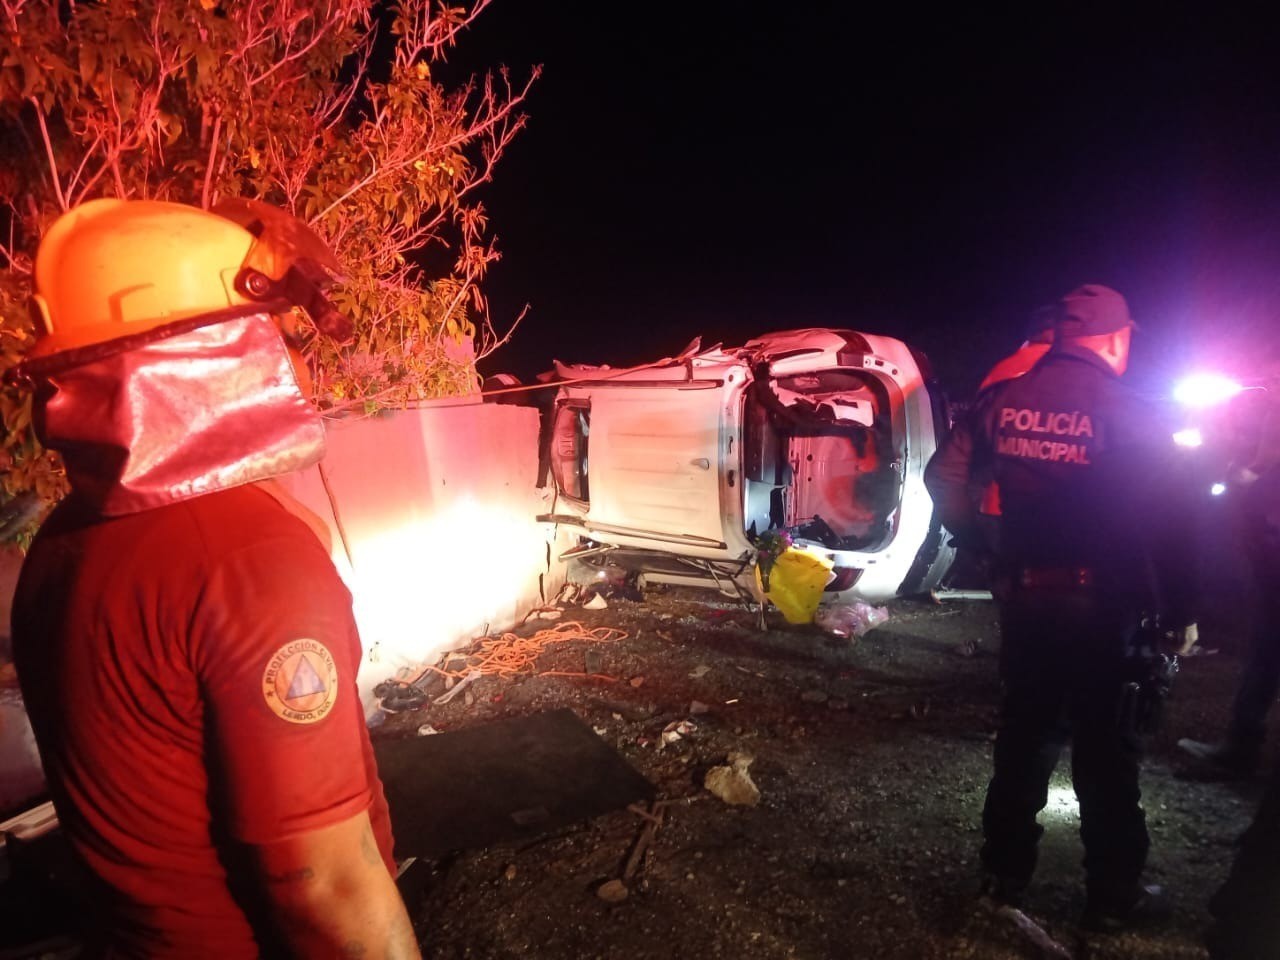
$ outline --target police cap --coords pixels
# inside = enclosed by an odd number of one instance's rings
[[[1125,328],[1135,326],[1124,297],[1114,289],[1098,284],[1084,284],[1067,294],[1056,304],[1057,314],[1054,325],[1058,337],[1068,339],[1113,333]]]

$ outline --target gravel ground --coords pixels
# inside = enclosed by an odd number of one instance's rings
[[[568,705],[654,783],[667,804],[664,823],[620,903],[601,899],[600,885],[619,876],[643,821],[623,810],[531,842],[463,852],[424,868],[425,889],[410,902],[427,955],[437,958],[746,958],[1020,958],[1046,955],[1009,920],[982,906],[976,897],[980,809],[989,772],[998,688],[995,674],[998,633],[992,604],[895,603],[889,623],[853,643],[772,618],[762,633],[748,610],[712,594],[652,590],[642,602],[613,601],[605,611],[567,610],[585,625],[620,627],[627,638],[594,647],[593,666],[615,681],[532,676],[512,681],[484,678],[472,699],[397,715],[377,731],[378,737],[409,736],[424,722],[444,730]],[[1187,780],[1174,744],[1179,736],[1210,736],[1220,728],[1239,662],[1227,653],[1186,660],[1164,728],[1153,741],[1144,773],[1144,798],[1153,840],[1148,878],[1169,888],[1177,911],[1159,929],[1116,936],[1084,935],[1076,923],[1083,905],[1078,820],[1064,757],[1053,785],[1040,864],[1025,912],[1076,958],[1201,958],[1207,898],[1224,876],[1261,786]],[[748,771],[761,793],[756,807],[727,805],[702,787],[706,771],[737,750],[755,757]],[[549,649],[538,663],[541,670],[582,671],[588,645],[576,642]],[[671,722],[687,719],[698,727],[691,735],[660,748],[662,730]]]

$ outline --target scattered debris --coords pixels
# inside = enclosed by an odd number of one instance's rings
[[[552,608],[534,612],[534,618],[539,620],[552,621],[559,619],[563,616],[563,611],[559,609]]]
[[[624,720],[629,723],[640,723],[652,719],[657,710],[655,705],[647,703],[636,703],[606,699],[598,699],[591,701],[601,708],[609,711],[614,720]]]
[[[552,602],[557,605],[566,605],[576,601],[580,591],[578,584],[571,582],[565,582],[561,587]]]
[[[596,593],[588,601],[583,604],[583,609],[594,610],[598,610],[608,608],[608,603],[601,594]]]
[[[400,713],[404,710],[415,710],[426,706],[426,702],[430,699],[426,692],[408,684],[401,684],[387,694],[380,702],[381,707],[389,713]]]
[[[962,657],[973,657],[977,652],[982,642],[980,638],[972,638],[963,642],[952,649],[955,654]]]
[[[483,674],[479,668],[472,668],[467,674],[455,683],[447,692],[436,698],[433,702],[437,705],[442,705],[451,701],[455,696],[477,680],[481,678]]]
[[[727,756],[728,765],[714,767],[708,771],[704,779],[704,786],[707,790],[727,804],[731,805],[756,806],[760,799],[760,791],[749,776],[748,769],[755,758],[751,754],[734,751]]]
[[[887,607],[875,607],[862,601],[851,603],[837,603],[819,608],[813,621],[824,631],[840,637],[860,637],[876,627],[888,621],[890,615]]]
[[[664,746],[678,741],[697,732],[697,725],[689,720],[671,722],[664,728],[660,737],[660,743]]]
[[[52,801],[46,801],[7,820],[0,824],[0,849],[3,849],[9,839],[25,842],[30,842],[56,829],[60,824]]]
[[[397,862],[396,878],[398,882],[413,866],[419,859],[415,856],[411,856]]]
[[[703,702],[694,699],[690,704],[689,713],[694,716],[703,715],[709,713],[710,709],[709,705]]]
[[[1041,955],[1058,960],[1074,960],[1072,952],[1049,935],[1044,928],[1022,911],[1006,904],[997,905],[989,900],[988,905],[993,908],[996,917],[1009,921],[1020,934],[1041,951]]]
[[[514,953],[557,929],[589,931],[589,956],[626,956],[645,927],[663,952],[702,960],[707,916],[723,916],[741,941],[735,947],[743,960],[778,956],[794,945],[796,957],[837,953],[819,919],[844,909],[862,956],[979,957],[991,954],[1058,960],[1070,955],[1039,946],[1009,917],[964,896],[974,865],[970,828],[989,774],[991,647],[998,642],[993,604],[909,602],[890,605],[892,638],[854,643],[806,628],[787,630],[776,611],[770,612],[771,636],[723,635],[680,618],[696,607],[682,590],[655,589],[643,609],[610,600],[611,609],[580,619],[645,633],[645,642],[608,647],[578,639],[549,646],[509,684],[493,680],[472,688],[485,706],[494,690],[506,691],[504,709],[463,712],[458,704],[388,718],[388,738],[400,738],[434,716],[445,734],[495,715],[539,710],[554,697],[566,700],[598,736],[649,777],[670,804],[672,823],[654,830],[643,814],[604,822],[600,830],[561,829],[449,865],[465,881],[440,900],[453,919],[440,923],[443,952],[465,953],[473,935],[492,953]],[[1197,826],[1196,812],[1222,799],[1212,792],[1187,794],[1163,767],[1155,781],[1170,809],[1159,811],[1171,877],[1194,887],[1194,869],[1226,870],[1233,840],[1252,812],[1247,803],[1223,803],[1212,824]],[[1112,939],[1075,938],[1079,899],[1068,877],[1038,900],[1030,918],[1075,955],[1193,955],[1204,904],[1189,901],[1187,920],[1168,933]],[[616,684],[594,679],[518,682],[547,669],[584,670],[616,674]],[[1074,832],[1058,829],[1044,841],[1059,863],[1076,862]],[[551,960],[567,960],[584,949],[581,937],[566,936],[539,948]],[[745,787],[725,756],[742,749],[760,762],[745,769],[756,790]],[[698,732],[659,749],[665,725],[688,718]],[[1192,677],[1217,692],[1227,689],[1231,671]],[[521,634],[564,625],[580,609],[573,604],[556,625],[531,621]],[[980,635],[984,640],[969,660],[956,647]],[[856,746],[859,771],[854,790],[845,769]],[[481,661],[477,643],[469,660],[452,666],[460,674]],[[906,801],[924,815],[898,816],[891,812]],[[666,911],[655,900],[669,896],[681,898],[679,908]],[[822,690],[827,701],[804,703],[802,694]],[[816,884],[806,876],[816,859],[824,871]],[[675,643],[660,641],[654,628],[669,631]],[[503,879],[511,861],[519,868],[514,880]],[[633,690],[628,681],[643,673],[645,684]],[[741,795],[720,796],[731,781]],[[442,693],[442,677],[427,689]],[[607,880],[621,883],[597,895]]]
[[[641,675],[632,678],[629,682],[630,686],[637,689],[644,685],[645,677]]]
[[[375,689],[375,695],[380,697],[379,705],[381,709],[391,714],[418,709],[425,705],[430,698],[424,690],[413,684],[396,681],[386,681]]]
[[[429,723],[421,724],[417,729],[417,736],[428,736],[438,734],[440,731],[431,724]]]
[[[515,879],[517,875],[517,866],[513,863],[506,866],[503,876],[506,881],[511,881]]]
[[[615,904],[623,902],[629,894],[628,888],[622,880],[614,879],[604,882],[596,891],[597,897],[606,902]]]
[[[658,800],[651,803],[647,809],[637,804],[631,805],[627,808],[645,821],[632,847],[623,870],[622,881],[632,879],[638,873],[650,849],[658,831],[664,823],[667,801]]]
[[[807,703],[824,703],[828,701],[829,695],[823,690],[806,690],[801,695],[801,700]]]

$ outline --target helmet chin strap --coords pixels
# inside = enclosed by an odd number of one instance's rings
[[[281,300],[232,307],[184,319],[129,335],[28,359],[6,371],[4,376],[5,382],[34,389],[40,381],[69,369],[92,363],[115,354],[137,350],[150,344],[184,335],[200,328],[248,316],[257,316],[265,314],[283,315],[293,307],[291,303]]]

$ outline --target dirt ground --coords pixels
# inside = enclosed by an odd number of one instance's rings
[[[397,714],[375,732],[377,737],[412,736],[426,722],[443,731],[568,705],[656,785],[666,816],[622,902],[607,902],[598,892],[603,882],[620,877],[643,822],[634,812],[619,811],[530,842],[466,851],[420,868],[426,885],[410,904],[427,955],[436,958],[740,958],[1031,958],[1045,955],[1013,923],[981,906],[976,896],[980,810],[990,769],[996,703],[998,631],[991,603],[893,603],[889,622],[853,643],[785,623],[773,612],[764,633],[746,608],[716,594],[653,589],[639,602],[615,600],[604,610],[569,609],[564,617],[627,631],[626,638],[604,644],[567,643],[544,652],[538,669],[581,672],[590,645],[593,669],[614,680],[561,677],[483,678],[473,699]],[[1208,625],[1208,645],[1224,652],[1185,660],[1163,730],[1153,739],[1142,783],[1153,845],[1147,879],[1168,887],[1177,909],[1159,929],[1116,936],[1084,935],[1076,924],[1083,905],[1078,822],[1065,756],[1055,776],[1038,871],[1025,911],[1076,958],[1201,958],[1207,899],[1224,876],[1262,786],[1186,780],[1174,746],[1180,736],[1209,737],[1219,731],[1238,670],[1239,625]],[[755,757],[748,771],[761,793],[756,807],[729,806],[703,788],[704,773],[736,750]],[[697,729],[676,742],[661,745],[663,728],[686,719]]]

